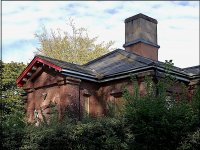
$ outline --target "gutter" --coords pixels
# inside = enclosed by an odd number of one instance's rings
[[[117,79],[121,79],[125,78],[130,77],[130,74],[133,73],[133,75],[138,74],[142,72],[146,72],[148,71],[157,69],[159,72],[160,73],[164,73],[168,75],[172,75],[176,77],[175,78],[183,81],[190,82],[190,79],[194,79],[200,77],[199,75],[190,76],[184,73],[181,73],[177,71],[173,70],[172,69],[167,72],[166,71],[164,68],[157,66],[153,65],[155,66],[149,66],[132,70],[131,70],[124,72],[119,73],[108,76],[104,76],[103,79],[98,79],[97,77],[87,74],[78,72],[65,69],[63,69],[61,70],[61,74],[78,78],[85,80],[86,80],[98,83],[103,83],[109,81],[115,80]]]
[[[88,74],[87,74],[74,71],[66,69],[62,69],[61,72],[62,74],[62,72],[65,73],[75,74],[87,77],[94,78],[96,77]]]
[[[166,70],[164,68],[160,67],[155,67],[155,66],[153,67],[159,70],[168,74],[171,73],[171,74],[175,74],[181,76],[185,76],[183,77],[189,78],[190,76],[186,74],[178,72],[179,71],[172,70],[174,71],[168,70],[168,72],[166,72]]]
[[[130,73],[143,70],[153,69],[157,69],[161,70],[161,71],[166,73],[166,72],[165,68],[159,67],[160,66],[151,65],[153,66],[142,67],[144,68],[139,68],[134,70],[130,70],[125,72],[116,74],[109,76],[106,77],[110,77],[122,74]],[[192,76],[187,75],[189,74],[181,73],[173,69],[172,69],[167,72],[174,74],[188,78],[192,78]],[[196,76],[195,74],[194,78]]]
[[[148,67],[139,68],[137,69],[131,70],[124,72],[119,73],[107,76],[105,77],[109,77],[107,78],[114,76],[116,76],[129,73],[136,72],[144,70],[147,70],[153,68],[152,66],[148,66]]]
[[[115,80],[117,79],[121,79],[125,78],[130,77],[130,73],[132,73],[133,72],[133,70],[126,72],[122,74],[121,72],[121,74],[117,74],[112,77],[107,77],[103,79],[99,79],[94,77],[93,75],[92,78],[88,77],[86,77],[86,74],[79,73],[78,72],[76,76],[75,72],[67,71],[69,72],[61,72],[62,75],[65,75],[78,78],[94,82],[99,83],[103,83],[109,81]],[[148,68],[149,69],[153,67],[144,67],[146,68],[142,68],[135,70],[134,70],[135,73],[133,74],[138,74],[142,72],[147,72]],[[153,69],[152,70],[153,72]],[[75,74],[72,74],[73,73]]]
[[[139,72],[135,73],[132,74],[128,73],[124,75],[122,75],[115,77],[104,79],[99,82],[101,83],[114,80],[119,79],[121,79],[129,77],[132,75],[137,75],[141,73],[146,73],[150,71],[155,71],[152,69],[147,71],[144,70],[143,72],[143,70]]]
[[[157,73],[157,76],[161,76],[162,78],[162,74],[165,74],[166,76],[170,76],[170,75],[174,77],[176,79],[187,82],[190,82],[190,80],[186,78],[175,75],[172,75],[168,73],[160,72],[162,71],[157,71],[158,75]]]
[[[195,78],[199,78],[200,77],[200,75],[195,75],[195,74],[194,75],[189,75],[185,73],[180,73],[181,72],[175,71],[174,69],[169,70],[169,73],[174,74],[174,75],[178,75],[187,78],[187,79],[195,79]],[[154,66],[157,69],[161,70],[161,71],[166,73],[165,69],[161,67],[156,67]],[[171,71],[171,70],[173,70]]]
[[[94,78],[93,80],[92,78],[79,75],[69,73],[65,72],[61,72],[62,75],[64,75],[73,77],[82,79],[94,82],[99,82]]]
[[[148,66],[148,67],[139,68],[134,70],[132,70],[125,72],[117,74],[111,75],[113,76],[108,76],[103,79],[99,79],[94,76],[78,72],[65,69],[63,69],[61,70],[61,74],[74,77],[82,79],[87,80],[98,83],[101,83],[114,80],[119,79],[125,78],[130,76],[130,73],[134,72],[138,72],[135,74],[137,74],[141,72],[149,69],[153,67],[152,66]]]

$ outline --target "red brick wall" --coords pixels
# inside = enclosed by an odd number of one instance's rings
[[[131,80],[129,79],[119,79],[121,80],[117,80],[100,84],[98,85],[90,82],[82,81],[81,84],[81,113],[83,114],[85,110],[84,109],[84,100],[87,98],[85,97],[89,98],[90,104],[90,116],[103,116],[107,114],[107,104],[108,102],[113,100],[115,96],[116,97],[122,97],[122,93],[125,87],[131,92],[133,91],[133,85]],[[145,93],[145,89],[143,81],[141,80],[142,81],[137,83],[139,83],[139,90],[141,93]]]
[[[145,57],[155,60],[158,60],[158,48],[157,48],[153,46],[147,45],[149,44],[142,43],[139,43],[135,44],[125,48],[126,51],[132,52]]]
[[[43,120],[41,109],[47,120],[52,110],[48,107],[51,102],[56,104],[56,107],[58,111],[58,116],[61,120],[66,113],[66,109],[71,108],[76,116],[80,119],[86,111],[85,108],[85,100],[89,100],[89,112],[90,116],[103,116],[107,114],[108,110],[107,103],[115,98],[121,98],[124,87],[128,88],[129,91],[132,92],[134,88],[132,82],[129,78],[117,80],[99,84],[92,82],[76,79],[74,78],[61,76],[60,73],[56,72],[48,68],[38,68],[35,74],[30,78],[24,86],[24,89],[28,92],[26,105],[27,109],[27,120],[32,123],[36,120],[34,116],[34,112],[36,109],[39,114],[39,119]],[[141,74],[137,79],[140,94],[142,95],[146,94],[146,86],[143,78],[144,74]],[[72,113],[71,111],[67,113]]]
[[[62,76],[59,75],[53,71],[47,70],[48,69],[43,69],[43,71],[38,76],[34,78],[30,78],[24,86],[24,89],[28,92],[27,99],[26,109],[27,111],[27,120],[32,123],[35,121],[34,116],[34,110],[38,110],[36,111],[39,112],[39,116],[40,120],[43,120],[41,110],[47,119],[48,118],[51,111],[52,110],[48,107],[51,102],[55,104],[58,111],[58,115],[59,119],[63,119],[62,118],[65,113],[66,107],[73,107],[75,111],[79,111],[78,106],[79,108],[79,86],[80,80],[72,79],[74,78],[69,78]],[[79,112],[76,113],[79,114]]]

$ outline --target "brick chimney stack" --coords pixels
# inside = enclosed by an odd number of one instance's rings
[[[140,13],[134,16],[125,19],[125,44],[123,45],[126,51],[132,52],[137,54],[154,60],[158,60],[158,50],[160,47],[161,46],[157,45],[157,20]]]

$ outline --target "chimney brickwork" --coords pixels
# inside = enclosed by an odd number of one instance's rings
[[[137,54],[154,60],[158,60],[158,53],[159,45],[157,45],[157,20],[142,14],[138,14],[129,18],[125,19],[125,45],[124,43],[125,50],[132,52]]]

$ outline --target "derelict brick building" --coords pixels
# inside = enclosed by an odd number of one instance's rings
[[[125,85],[130,91],[133,87],[130,78],[130,74],[134,75],[137,77],[140,94],[145,94],[145,89],[144,76],[149,75],[158,78],[165,74],[165,67],[163,62],[158,61],[158,52],[159,46],[157,42],[157,20],[142,14],[138,14],[125,20],[125,42],[124,46],[125,50],[117,49],[109,53],[89,62],[84,65],[78,65],[39,55],[36,55],[19,77],[17,80],[17,85],[22,87],[26,92],[26,97],[25,95],[27,115],[28,122],[35,122],[35,116],[34,112],[38,111],[38,116],[41,120],[42,118],[41,110],[47,118],[52,109],[49,106],[50,102],[56,103],[56,104],[60,119],[64,116],[66,108],[70,108],[76,112],[80,118],[86,112],[93,116],[106,115],[107,109],[107,103],[111,102],[115,103],[115,106],[120,106],[123,102],[122,95],[122,91]],[[188,87],[188,94],[192,92],[196,85],[199,84],[200,78],[199,72],[200,66],[192,66],[194,67],[184,68],[172,67],[169,73],[177,79],[185,83]]]

